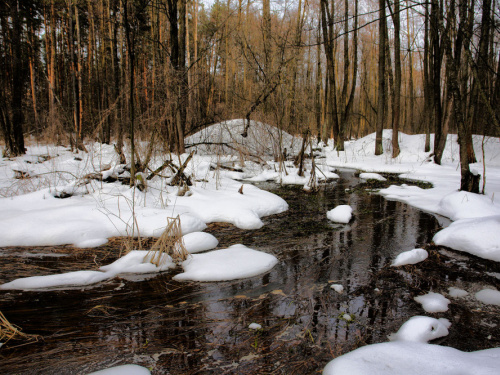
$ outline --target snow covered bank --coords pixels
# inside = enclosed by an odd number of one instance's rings
[[[173,277],[177,280],[189,280],[207,282],[232,280],[251,277],[267,272],[279,262],[275,256],[248,248],[242,245],[234,245],[226,249],[211,251],[201,254],[190,255],[182,264],[184,272]],[[27,290],[76,287],[86,286],[98,283],[116,276],[128,274],[152,274],[166,271],[176,267],[170,256],[162,253],[157,265],[150,263],[147,257],[149,252],[134,250],[110,264],[102,267],[97,271],[79,271],[43,276],[37,276],[22,278],[0,285],[0,289],[7,290]],[[217,240],[212,236],[206,233],[196,233],[197,241],[187,241],[186,250],[200,251],[200,236],[207,240],[204,246],[204,250],[217,246]],[[186,236],[193,237],[194,233]]]
[[[112,146],[102,145],[89,145],[89,153],[80,153],[76,156],[67,150],[59,148],[29,147],[27,155],[12,160],[3,158],[0,167],[0,188],[6,198],[0,198],[0,246],[28,246],[73,244],[79,247],[92,247],[102,245],[111,236],[149,236],[158,237],[166,226],[167,218],[180,216],[183,234],[203,230],[209,222],[228,222],[244,229],[255,229],[262,227],[261,217],[282,212],[289,208],[284,200],[252,185],[245,185],[210,171],[211,157],[194,156],[186,171],[194,182],[189,194],[178,196],[178,187],[167,185],[168,179],[156,177],[149,181],[147,190],[142,192],[117,182],[105,183],[85,176],[99,174],[103,178],[125,173],[123,166],[117,164],[117,156]],[[21,180],[15,178],[15,170],[23,171],[27,177]],[[152,168],[162,164],[164,156],[159,155],[153,163]],[[186,159],[187,155],[182,155],[181,161]]]
[[[496,375],[500,366],[500,348],[491,349],[467,353],[453,348],[429,344],[427,342],[447,335],[450,322],[445,319],[437,319],[421,316],[415,316],[402,325],[399,331],[391,336],[392,342],[368,345],[341,356],[333,360],[324,368],[323,375],[454,375],[458,374],[465,375]]]
[[[142,274],[157,273],[176,267],[168,255],[163,254],[160,267],[145,261],[144,260],[149,251],[143,250],[144,251],[134,250],[111,264],[101,267],[99,271],[78,271],[66,273],[43,276],[36,276],[17,279],[7,283],[0,285],[0,289],[7,290],[28,290],[85,286],[95,284],[114,277],[118,275],[127,273]]]
[[[152,373],[144,367],[136,365],[129,364],[125,365],[117,366],[94,372],[87,375],[149,375]]]
[[[338,358],[328,364],[323,371],[323,375],[455,375],[497,375],[500,367],[500,348],[491,349],[473,352],[463,352],[453,348],[416,342],[390,342],[370,345],[357,349]]]
[[[435,243],[491,260],[500,261],[500,143],[498,138],[484,138],[484,161],[486,165],[486,177],[485,196],[458,191],[460,184],[459,151],[456,135],[449,135],[442,160],[442,166],[432,163],[430,153],[424,153],[425,135],[407,135],[399,132],[400,155],[393,160],[391,142],[392,130],[384,130],[383,135],[384,154],[378,156],[374,155],[375,133],[358,140],[346,142],[345,151],[340,152],[325,148],[326,164],[331,167],[355,168],[368,172],[385,172],[398,173],[403,178],[419,180],[429,182],[434,186],[430,189],[423,189],[417,186],[393,185],[379,192],[388,199],[402,201],[425,211],[448,217],[455,222],[449,227],[438,233],[434,239]],[[471,169],[483,174],[482,136],[474,136],[474,146],[478,163],[471,165]],[[374,176],[361,174],[366,177]]]

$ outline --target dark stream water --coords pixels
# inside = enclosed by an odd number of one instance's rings
[[[278,188],[273,185],[261,185],[286,199],[290,207],[286,213],[265,218],[266,225],[260,230],[246,231],[224,224],[210,225],[208,230],[219,239],[221,248],[238,243],[276,255],[280,262],[271,272],[254,278],[222,283],[179,283],[171,279],[175,271],[140,280],[117,278],[92,288],[41,292],[0,291],[0,309],[8,319],[28,333],[41,335],[42,339],[36,342],[11,341],[0,349],[0,374],[84,374],[115,365],[133,363],[151,368],[154,374],[317,374],[333,358],[363,345],[387,341],[387,335],[397,330],[403,322],[414,315],[429,315],[448,318],[452,323],[450,334],[437,343],[468,351],[500,346],[499,308],[478,304],[473,297],[451,301],[449,312],[438,314],[426,314],[412,297],[432,291],[446,294],[449,285],[475,292],[486,286],[500,288],[499,266],[495,263],[430,246],[432,236],[440,227],[435,217],[399,202],[390,201],[359,189],[347,191],[360,183],[353,173],[345,170],[338,181],[324,185],[317,194],[306,194],[297,188]],[[77,250],[67,247],[0,249],[0,283],[19,277],[94,268],[109,263],[119,255],[119,239],[97,249]],[[397,254],[417,247],[426,247],[430,253],[429,259],[417,265],[395,268],[388,266]],[[339,204],[349,204],[354,208],[355,218],[349,225],[337,225],[326,219],[326,212]],[[332,283],[343,284],[344,292],[340,294],[329,288]],[[253,322],[261,324],[263,329],[259,331],[249,330],[248,325]]]

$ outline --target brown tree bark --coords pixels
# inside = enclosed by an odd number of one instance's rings
[[[11,110],[12,114],[11,125],[11,129],[12,143],[8,152],[10,156],[17,156],[25,153],[24,134],[23,135],[24,118],[22,102],[24,97],[25,69],[22,54],[22,33],[23,29],[20,6],[20,0],[11,0],[10,5],[12,24],[12,39],[11,44],[12,56],[11,71],[12,73],[11,78],[12,82],[11,87]]]
[[[394,26],[394,56],[395,71],[394,94],[393,117],[393,124],[392,128],[393,132],[392,137],[392,157],[395,158],[399,155],[400,151],[398,136],[400,125],[401,99],[401,58],[400,19],[400,11],[399,0],[395,0],[394,5],[394,14],[393,18]]]
[[[327,109],[327,123],[333,130],[333,136],[335,143],[339,137],[339,127],[337,103],[336,92],[335,65],[335,60],[333,44],[334,43],[333,30],[334,25],[332,13],[329,8],[327,0],[321,0],[321,25],[323,33],[323,40],[326,58],[327,69],[326,93],[325,94],[328,99],[326,107]],[[328,138],[328,131],[326,135]]]
[[[447,67],[448,89],[453,102],[452,106],[454,119],[457,124],[460,149],[460,159],[461,177],[460,190],[477,193],[479,193],[479,187],[480,175],[476,175],[471,172],[469,166],[468,148],[471,144],[472,139],[469,136],[470,130],[470,126],[466,121],[465,115],[463,108],[464,93],[460,92],[459,73],[462,61],[463,45],[468,42],[469,36],[466,31],[467,13],[467,0],[459,0],[459,17],[460,19],[454,43],[454,48],[452,48],[452,42],[450,33],[447,34],[444,41],[447,58]],[[450,0],[448,12],[448,22],[452,22],[456,19],[455,0]]]
[[[442,116],[443,116],[441,97],[441,73],[443,52],[440,40],[440,35],[444,33],[443,26],[443,10],[439,0],[431,0],[430,27],[430,49],[431,53],[430,58],[430,74],[432,105],[433,121],[435,134],[434,145],[434,162],[440,165],[446,141],[447,135],[443,130]]]
[[[386,120],[385,116],[386,100],[387,102],[386,93],[386,81],[385,77],[386,69],[386,42],[387,38],[385,34],[386,30],[386,4],[385,0],[379,0],[379,49],[378,72],[378,92],[377,119],[376,128],[375,151],[375,155],[379,155],[383,154],[382,133]]]

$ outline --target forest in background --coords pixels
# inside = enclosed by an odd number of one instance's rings
[[[428,2],[408,0],[330,0],[258,1],[228,0],[205,4],[197,0],[0,0],[0,125],[7,157],[25,153],[24,138],[28,135],[82,149],[84,138],[114,144],[125,163],[124,143],[129,146],[132,169],[140,156],[134,151],[137,140],[151,141],[173,152],[185,152],[184,138],[213,123],[234,118],[242,118],[263,121],[295,135],[311,135],[326,142],[333,138],[337,150],[343,150],[345,140],[377,132],[376,154],[382,153],[382,128],[393,128],[392,154],[399,155],[397,132],[428,134],[426,148],[431,148],[430,133],[434,133],[433,161],[440,164],[447,133],[459,133],[463,190],[478,191],[479,177],[470,172],[468,165],[476,160],[472,146],[472,134],[499,136],[500,99],[500,4],[495,0],[432,0]]]

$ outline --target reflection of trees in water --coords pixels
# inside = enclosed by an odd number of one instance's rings
[[[170,274],[139,283],[127,283],[122,292],[91,290],[84,292],[78,301],[41,301],[51,321],[59,321],[59,311],[72,304],[77,304],[78,318],[73,317],[68,320],[66,330],[79,329],[78,350],[94,357],[125,360],[138,356],[161,373],[166,369],[171,373],[191,373],[195,371],[239,373],[311,373],[322,367],[334,355],[339,355],[362,345],[382,341],[411,315],[416,315],[407,284],[421,283],[421,275],[404,273],[387,266],[398,253],[429,242],[437,225],[435,219],[401,203],[387,201],[378,195],[348,194],[345,189],[354,185],[356,179],[343,174],[344,178],[314,195],[306,195],[299,189],[282,188],[279,193],[289,202],[289,212],[267,218],[267,225],[259,230],[249,232],[226,226],[212,232],[218,237],[222,246],[240,243],[278,255],[280,262],[272,271],[264,275],[244,280],[216,283],[179,283],[170,280]],[[354,207],[355,220],[347,225],[336,225],[326,220],[326,212],[339,204],[349,204]],[[81,317],[83,312],[96,304],[102,304],[114,309],[110,317],[103,316],[98,318]],[[333,282],[344,285],[344,294],[339,294],[329,287]],[[253,322],[261,324],[263,331],[250,331],[247,326]],[[36,361],[44,354],[40,351],[27,358]],[[70,356],[69,352],[62,348],[61,355]],[[85,300],[96,300],[90,307]],[[343,314],[353,318],[349,323]],[[51,302],[53,307],[45,308]]]

